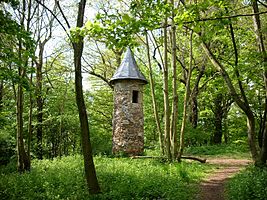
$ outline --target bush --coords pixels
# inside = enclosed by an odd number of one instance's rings
[[[15,145],[16,143],[14,138],[2,130],[0,130],[0,165],[5,165],[9,163],[11,159],[15,154]]]
[[[232,178],[229,182],[227,186],[227,199],[230,200],[266,200],[267,196],[267,170],[265,167],[264,169],[256,167],[249,167],[249,168],[240,173]]]

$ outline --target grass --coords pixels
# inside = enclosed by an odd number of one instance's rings
[[[252,166],[250,166],[245,170],[241,172],[235,176],[228,182],[227,189],[227,199],[230,200],[266,200],[267,198],[267,169],[263,167],[263,169]]]
[[[186,200],[195,199],[195,195],[199,192],[197,185],[207,174],[216,169],[218,166],[194,162],[184,161],[181,163],[166,163],[159,159],[141,159],[119,158],[113,158],[102,156],[95,156],[95,162],[98,179],[102,190],[102,194],[94,196],[90,196],[87,191],[83,168],[83,161],[81,155],[77,155],[48,160],[33,160],[31,172],[23,174],[16,173],[14,165],[10,164],[4,167],[0,167],[0,200],[25,199],[29,200],[34,199],[75,199],[79,200],[88,199],[118,199],[122,200],[133,199],[175,199]],[[246,158],[249,156],[247,146],[242,143],[227,145],[205,146],[200,147],[187,148],[185,154],[203,157],[227,157]],[[243,183],[251,184],[251,188],[254,183],[250,183],[248,177],[253,176],[254,170],[245,173],[244,176],[237,176],[229,186],[229,194],[234,197],[229,200],[235,199],[235,194],[233,192],[244,191]],[[160,155],[159,151],[150,149],[145,152],[145,155],[151,155],[156,156]],[[263,179],[259,177],[259,187]],[[261,177],[266,174],[257,174]],[[242,180],[238,186],[239,180]]]
[[[9,168],[2,168],[0,184],[0,199],[67,199],[146,199],[178,199],[183,200],[194,199],[194,194],[197,194],[197,188],[193,186],[202,178],[203,178],[208,170],[212,169],[212,166],[205,164],[182,162],[184,163],[164,163],[159,160],[153,159],[140,159],[118,158],[96,157],[95,161],[98,178],[102,189],[102,194],[95,196],[88,195],[84,178],[82,156],[70,156],[59,159],[38,161],[34,159],[33,164],[32,171],[24,174],[18,174],[15,172],[8,172]]]
[[[237,141],[236,143],[228,144],[212,145],[208,145],[196,147],[189,147],[185,149],[185,154],[200,156],[209,157],[229,157],[238,159],[239,158],[250,158],[250,154],[249,149],[247,144],[241,141]]]

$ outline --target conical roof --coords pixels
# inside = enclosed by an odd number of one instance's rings
[[[136,80],[140,80],[144,82],[144,84],[147,84],[148,82],[145,77],[140,70],[139,70],[133,55],[131,50],[128,46],[126,53],[120,66],[116,71],[110,81],[111,84],[114,84],[115,81],[120,80],[130,80],[128,79]]]

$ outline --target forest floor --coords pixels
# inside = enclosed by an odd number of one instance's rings
[[[218,169],[211,173],[207,178],[202,181],[199,187],[200,187],[200,194],[197,198],[197,199],[204,200],[224,200],[225,185],[226,183],[230,178],[241,170],[245,168],[250,162],[251,164],[251,160],[246,159],[242,159],[220,158],[209,158],[211,159],[207,159],[207,163],[211,164],[218,165]]]

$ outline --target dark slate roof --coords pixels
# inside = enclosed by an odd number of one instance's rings
[[[110,81],[112,85],[113,83],[114,85],[114,81],[119,80],[130,80],[128,79],[136,80],[140,80],[144,82],[144,84],[147,84],[148,82],[145,77],[140,70],[139,70],[133,55],[131,49],[128,47],[125,55],[119,68],[118,68],[113,76]]]

